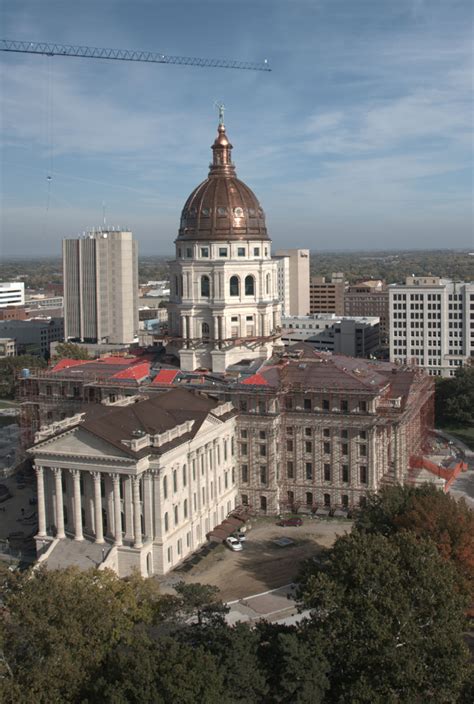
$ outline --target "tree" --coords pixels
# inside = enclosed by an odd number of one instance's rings
[[[269,685],[269,694],[263,701],[273,704],[318,704],[325,701],[325,695],[329,685],[327,674],[329,670],[329,663],[325,654],[325,645],[320,634],[313,629],[308,629],[306,625],[296,627],[274,624],[263,621],[256,626],[260,638],[259,657],[266,674]]]
[[[417,488],[404,486],[385,487],[379,494],[369,497],[367,506],[360,511],[355,525],[359,531],[387,535],[393,534],[401,530],[413,531],[417,536],[432,540],[443,558],[451,562],[460,576],[462,588],[474,599],[474,513],[466,504],[464,500],[457,500],[433,486],[429,484]]]
[[[458,368],[454,377],[445,379],[441,378],[436,380],[435,409],[435,413],[436,423],[442,426],[447,425],[474,426],[474,367],[472,364]]]
[[[258,631],[243,623],[238,623],[234,626],[229,626],[223,619],[217,622],[214,618],[213,622],[209,622],[202,625],[194,624],[179,632],[178,636],[181,642],[186,643],[194,648],[199,647],[203,648],[214,657],[220,669],[224,674],[224,682],[227,694],[234,704],[258,704],[263,701],[268,690],[265,673],[258,660],[259,636]]]
[[[92,704],[143,704],[149,702],[155,704],[197,704],[232,704],[232,700],[227,695],[224,683],[224,674],[213,656],[200,647],[192,647],[171,637],[163,637],[153,641],[144,631],[137,631],[132,641],[126,645],[120,645],[110,651],[95,680],[91,682],[89,690],[82,691],[86,701]]]
[[[216,621],[221,622],[225,613],[228,613],[229,609],[219,598],[219,589],[211,585],[205,585],[198,583],[191,583],[187,584],[181,581],[174,587],[178,597],[174,618],[185,622],[195,617],[200,626],[207,621]]]
[[[24,368],[30,369],[37,368],[45,368],[46,362],[42,357],[33,355],[17,355],[17,356],[1,358],[0,361],[0,398],[11,399],[15,397],[15,384],[17,375],[20,370]]]
[[[153,580],[143,580],[136,576],[129,580],[121,580],[111,571],[91,570],[85,573],[71,568],[59,571],[40,570],[22,575],[4,575],[1,581],[0,596],[5,616],[0,622],[0,641],[4,656],[3,667],[0,661],[0,672],[8,674],[0,680],[0,701],[13,703],[34,701],[39,703],[62,702],[74,702],[80,690],[101,664],[109,651],[120,643],[125,644],[131,639],[136,623],[152,624],[159,602],[156,584]]]
[[[56,362],[62,359],[66,359],[87,360],[91,358],[87,349],[77,344],[69,342],[63,342],[57,344],[55,348],[55,352],[52,359]]]
[[[307,575],[300,592],[301,606],[312,609],[311,626],[326,639],[328,659],[331,665],[328,701],[385,704],[404,702],[455,702],[463,684],[468,662],[468,652],[462,637],[465,601],[456,588],[456,580],[453,568],[443,560],[431,542],[418,539],[414,534],[405,531],[389,536],[356,532],[337,539],[322,573],[315,564],[313,575]]]

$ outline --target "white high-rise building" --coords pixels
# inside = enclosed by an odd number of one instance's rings
[[[93,343],[126,344],[134,342],[138,332],[138,276],[137,243],[133,239],[131,232],[101,229],[81,238],[63,240],[64,307],[65,329],[66,339]]]
[[[289,261],[289,310],[286,311],[286,315],[298,316],[303,315],[308,315],[310,312],[310,251],[306,249],[286,249],[284,250],[278,250],[275,255],[276,258],[287,257]]]
[[[278,296],[281,306],[281,317],[290,315],[290,256],[274,256],[273,259],[276,263],[277,269],[277,288]]]
[[[390,323],[390,361],[417,364],[433,375],[444,376],[453,376],[458,368],[474,358],[474,283],[456,282],[431,276],[423,277],[407,277],[405,285],[389,285]]]
[[[280,308],[277,291],[276,263],[271,259],[271,242],[266,229],[264,213],[256,197],[247,185],[238,179],[231,158],[231,147],[222,120],[218,128],[218,135],[212,147],[213,159],[208,178],[191,193],[182,212],[179,234],[176,240],[176,260],[171,263],[170,272],[169,332],[172,339],[167,350],[179,356],[181,368],[187,372],[202,367],[216,372],[224,372],[228,366],[245,359],[269,358],[280,326]]]
[[[25,284],[22,282],[4,282],[0,284],[0,308],[4,308],[14,306],[20,306],[25,304]]]

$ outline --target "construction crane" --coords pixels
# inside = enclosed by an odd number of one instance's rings
[[[0,44],[0,50],[7,52],[38,54],[50,56],[60,56],[127,61],[147,62],[164,64],[187,65],[205,68],[221,68],[260,71],[272,71],[265,59],[263,63],[257,63],[233,60],[200,58],[179,56],[173,56],[152,52],[121,49],[99,48],[84,46],[64,45],[53,43],[20,41],[1,39]]]

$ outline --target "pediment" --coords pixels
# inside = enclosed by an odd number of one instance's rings
[[[35,456],[42,456],[52,454],[66,456],[76,456],[105,459],[108,458],[117,458],[130,459],[130,455],[104,440],[94,435],[81,427],[77,427],[72,430],[61,435],[44,441],[35,447],[33,452]]]

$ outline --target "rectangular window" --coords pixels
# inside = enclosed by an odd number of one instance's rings
[[[248,437],[248,433],[247,429],[241,429],[241,436],[242,438],[246,438]]]
[[[259,431],[259,436],[261,440],[265,440],[266,438],[266,431],[261,431],[263,430]]]
[[[347,443],[343,443],[341,446],[341,451],[343,455],[348,455],[348,445]]]
[[[323,430],[323,436],[326,437],[330,437],[331,433],[330,429],[326,428],[324,429]]]
[[[306,492],[306,505],[308,506],[312,506],[313,502],[313,494],[310,492]]]
[[[313,476],[313,468],[312,463],[308,462],[305,464],[306,479],[308,480],[312,480]]]
[[[348,430],[341,430],[341,438],[346,439],[348,438]]]
[[[331,481],[331,465],[329,464],[324,464],[324,481]]]
[[[288,452],[292,452],[293,450],[293,440],[288,440],[287,438],[286,444],[286,448]]]
[[[342,473],[341,471],[342,477],[342,482],[347,483],[349,482],[349,465],[345,464],[343,464],[342,467]]]
[[[219,248],[219,257],[227,257],[227,248],[223,247],[225,248],[220,247],[222,248]]]
[[[254,251],[254,256],[260,256],[260,248],[256,248],[258,247],[254,248],[253,253]]]
[[[330,409],[330,407],[329,400],[325,399],[323,399],[322,403],[322,407],[323,411],[329,411]]]
[[[249,502],[248,501],[248,495],[242,494],[241,497],[242,504],[245,506],[247,506]]]
[[[292,461],[288,461],[287,464],[287,478],[292,479],[294,478],[294,466]]]
[[[359,411],[362,412],[367,412],[367,402],[363,401],[360,401],[359,404]]]
[[[244,257],[245,255],[245,248],[243,247],[238,247],[237,250],[237,255],[240,257]]]
[[[241,474],[243,484],[248,482],[248,466],[247,464],[243,464],[241,467]]]
[[[341,400],[340,404],[340,408],[341,412],[347,412],[348,410],[348,401],[346,400]]]
[[[209,256],[209,248],[207,247],[201,247],[201,257],[204,258],[208,258]]]
[[[367,446],[365,445],[360,445],[359,449],[359,453],[361,457],[366,457],[367,455]]]
[[[363,484],[367,484],[368,480],[367,471],[367,466],[361,465],[360,468],[360,483]]]
[[[266,445],[262,444],[259,447],[259,452],[260,456],[265,457],[266,457],[267,453],[267,450]]]
[[[365,431],[360,431],[359,434],[359,438],[362,439],[367,439],[367,432]]]
[[[325,454],[330,454],[331,450],[331,446],[329,442],[324,442],[323,445],[323,450]]]
[[[241,455],[242,455],[246,456],[248,453],[248,447],[247,443],[241,443]]]
[[[266,484],[267,482],[267,470],[266,466],[260,466],[260,481],[262,484]]]
[[[312,408],[312,403],[311,399],[305,398],[304,401],[304,410],[311,410]]]
[[[310,441],[306,441],[305,444],[305,449],[306,453],[311,453],[312,451],[312,442]]]
[[[306,427],[305,430],[305,435],[309,437],[313,436],[312,435],[312,428],[308,427]]]

